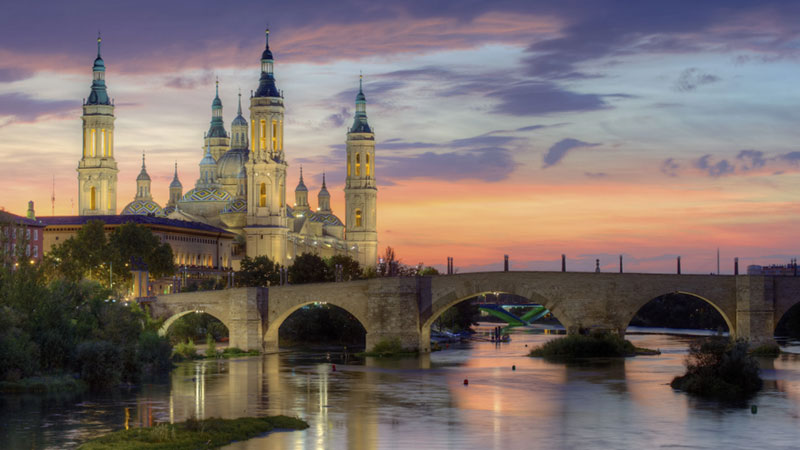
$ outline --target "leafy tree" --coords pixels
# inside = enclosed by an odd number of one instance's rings
[[[431,266],[426,266],[421,269],[418,273],[420,276],[424,276],[439,275],[440,273],[437,269]]]
[[[328,270],[328,277],[327,281],[335,281],[336,266],[339,265],[342,267],[342,281],[348,281],[362,279],[363,277],[363,271],[358,261],[347,255],[335,255],[325,260]]]
[[[327,304],[314,304],[299,309],[289,316],[279,328],[279,339],[282,345],[312,344],[341,345],[350,345],[359,346],[364,344],[366,335],[365,329],[355,317],[343,309]]]
[[[54,267],[58,274],[68,280],[76,282],[84,278],[100,279],[100,265],[109,262],[110,250],[104,229],[105,223],[98,220],[89,220],[77,232],[75,236],[70,237],[59,245],[54,246],[49,256],[55,262]]]
[[[288,268],[288,274],[289,282],[293,284],[298,284],[324,282],[328,276],[328,267],[324,260],[317,255],[309,253],[304,253],[295,258],[293,265]]]
[[[461,302],[444,311],[434,322],[433,325],[437,330],[441,331],[444,329],[455,332],[466,331],[470,329],[472,325],[477,324],[480,317],[480,311],[479,306],[471,301],[474,299],[470,299]]]
[[[280,280],[279,270],[280,266],[275,263],[267,256],[258,256],[252,259],[246,256],[241,262],[240,271],[236,272],[234,277],[236,285],[242,287],[258,287],[278,284]]]
[[[109,246],[114,259],[114,275],[123,280],[128,280],[130,276],[130,267],[126,266],[133,259],[138,259],[145,263],[152,278],[160,278],[173,275],[175,271],[174,260],[171,246],[167,243],[161,243],[158,237],[153,234],[147,227],[129,222],[114,229],[109,238]]]
[[[392,247],[387,246],[383,257],[380,258],[380,261],[377,266],[377,276],[384,277],[405,277],[417,275],[418,268],[403,264],[399,258],[397,258],[395,251]]]

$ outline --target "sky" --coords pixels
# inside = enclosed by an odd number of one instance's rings
[[[622,254],[626,271],[673,272],[679,255],[684,273],[716,273],[719,248],[721,273],[732,273],[734,256],[742,265],[785,263],[799,252],[800,134],[800,3],[783,1],[697,1],[641,2],[619,1],[366,1],[224,2],[199,0],[191,2],[11,2],[0,18],[0,207],[22,215],[32,199],[39,215],[51,215],[51,191],[55,192],[55,214],[74,214],[77,208],[77,165],[81,151],[81,102],[89,93],[98,30],[102,34],[107,86],[116,106],[115,135],[119,210],[133,198],[143,150],[156,202],[166,203],[175,160],[185,191],[198,179],[204,132],[209,126],[215,79],[219,77],[226,129],[235,116],[239,89],[245,99],[257,87],[265,28],[269,26],[277,83],[286,98],[285,143],[291,197],[302,164],[313,207],[325,171],[335,213],[344,216],[345,129],[352,122],[359,73],[363,73],[368,115],[376,134],[379,249],[392,246],[403,263],[444,267],[449,255],[460,272],[502,269],[503,255],[509,254],[512,270],[558,270],[564,253],[570,270],[593,270],[597,258],[603,271],[616,271]]]

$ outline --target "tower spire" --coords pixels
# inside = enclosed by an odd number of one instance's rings
[[[98,31],[97,44],[97,58],[101,58],[101,42],[102,40],[100,31]]]
[[[356,110],[353,124],[348,132],[355,133],[372,133],[372,130],[368,123],[366,111],[366,98],[363,92],[363,74],[360,74],[359,79],[359,91],[356,97],[355,106],[356,106]]]
[[[239,89],[238,96],[238,106],[237,115],[240,116],[242,115],[241,98],[241,89]]]

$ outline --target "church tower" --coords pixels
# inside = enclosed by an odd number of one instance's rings
[[[347,165],[347,173],[345,187],[346,221],[346,240],[350,246],[358,246],[358,261],[364,268],[376,266],[377,260],[377,233],[376,214],[377,192],[375,173],[375,145],[374,134],[367,121],[366,108],[366,100],[363,90],[363,76],[359,80],[359,91],[356,98],[356,111],[353,126],[348,130],[346,143]]]
[[[84,102],[82,119],[83,127],[83,143],[82,156],[77,169],[79,186],[78,205],[79,215],[116,215],[117,176],[118,170],[114,155],[114,106],[108,97],[105,81],[105,66],[101,54],[101,38],[97,38],[98,51],[93,68],[93,81],[89,98]]]
[[[170,207],[174,208],[183,195],[182,190],[182,185],[178,177],[177,166],[177,160],[175,163],[174,177],[172,181],[169,186],[169,200],[166,207]]]
[[[223,108],[221,100],[219,97],[219,82],[217,79],[216,84],[216,95],[212,102],[212,116],[209,129],[205,137],[204,147],[209,148],[214,159],[214,161],[218,161],[223,154],[230,148],[230,138],[224,126],[223,119]]]
[[[299,213],[304,212],[309,210],[308,197],[308,190],[304,182],[302,167],[301,165],[300,172],[300,177],[299,182],[295,190],[295,202],[294,211]]]
[[[285,200],[287,166],[283,148],[283,131],[284,109],[283,98],[276,86],[273,70],[273,55],[269,47],[269,30],[266,30],[266,47],[261,56],[261,75],[258,88],[250,99],[251,150],[250,158],[246,164],[247,180],[247,195],[246,242],[247,256],[252,257],[266,255],[275,262],[282,265],[286,264],[286,248],[288,229]]]

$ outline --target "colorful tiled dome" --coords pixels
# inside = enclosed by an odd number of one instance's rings
[[[309,220],[313,222],[318,222],[323,223],[323,226],[345,226],[342,222],[338,217],[331,213],[324,213],[314,212],[309,214]]]
[[[215,188],[196,188],[189,191],[182,197],[181,202],[187,202],[191,201],[196,202],[205,202],[232,201],[232,196],[223,190]]]
[[[124,208],[121,214],[124,215],[151,215],[159,217],[165,217],[165,211],[157,204],[150,200],[134,200]]]
[[[242,213],[247,211],[247,204],[245,200],[240,199],[236,199],[228,203],[228,205],[222,210],[222,214],[237,213]]]

